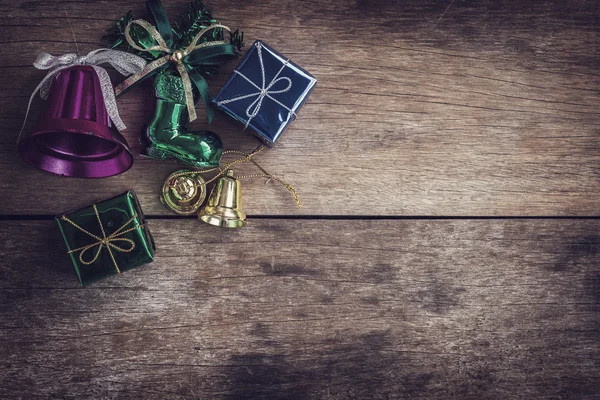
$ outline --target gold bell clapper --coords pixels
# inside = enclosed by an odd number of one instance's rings
[[[193,171],[184,169],[173,172],[164,182],[160,198],[161,201],[166,208],[178,215],[185,216],[195,215],[201,207],[206,197],[206,184],[203,178],[198,174],[193,174]]]
[[[211,225],[229,228],[239,228],[245,226],[246,215],[241,209],[241,189],[239,180],[234,177],[233,170],[227,170],[224,176],[219,179],[213,188],[207,202],[207,205],[199,212],[199,219]]]

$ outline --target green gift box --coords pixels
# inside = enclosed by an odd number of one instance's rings
[[[132,190],[115,197],[72,212],[55,217],[67,246],[67,252],[72,260],[81,285],[85,285],[90,283],[148,263],[153,261],[156,248],[154,241],[146,224],[145,219],[135,192]]]

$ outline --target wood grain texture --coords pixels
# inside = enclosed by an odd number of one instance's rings
[[[320,80],[316,90],[278,146],[259,158],[269,168],[282,174],[297,187],[306,207],[298,211],[285,191],[256,181],[244,184],[247,212],[252,215],[522,215],[567,215],[586,216],[599,214],[600,101],[600,1],[421,1],[363,0],[307,1],[256,0],[240,2],[216,0],[210,2],[221,22],[245,30],[248,44],[260,37],[314,74]],[[54,214],[132,187],[139,193],[149,215],[166,215],[156,196],[163,180],[177,165],[137,158],[132,170],[118,177],[98,181],[68,180],[39,172],[20,161],[13,146],[24,115],[28,96],[43,74],[29,65],[38,52],[87,52],[101,45],[100,34],[126,11],[132,8],[136,16],[147,17],[142,2],[118,1],[85,2],[57,1],[1,2],[0,11],[7,22],[0,27],[3,56],[0,61],[0,165],[2,190],[12,192],[0,202],[0,214]],[[124,132],[136,155],[140,151],[136,136],[152,113],[154,105],[149,85],[137,89],[118,101],[128,129]],[[251,150],[257,143],[222,114],[211,127],[203,122],[202,115],[192,127],[217,131],[229,149]],[[186,1],[165,1],[171,19],[181,14]],[[226,78],[227,73],[210,83],[214,95]],[[36,99],[31,118],[34,122],[43,104]],[[44,196],[32,199],[32,190],[14,190],[23,187],[34,188]],[[251,166],[239,172],[251,173]]]
[[[352,231],[348,230],[349,221],[273,220],[252,220],[247,229],[233,231],[217,230],[193,220],[149,220],[159,250],[156,262],[85,288],[79,288],[53,221],[10,221],[0,223],[0,321],[0,393],[2,398],[157,398],[346,399],[350,398],[571,399],[593,398],[600,390],[600,315],[599,220],[506,220],[352,221]]]
[[[275,148],[256,157],[267,169],[283,174],[298,190],[306,207],[298,211],[286,190],[258,181],[243,181],[244,209],[251,217],[247,229],[222,231],[192,219],[168,219],[157,197],[163,179],[179,165],[136,157],[134,168],[119,177],[90,181],[49,176],[21,162],[14,147],[30,94],[44,74],[30,66],[37,53],[85,53],[101,46],[100,35],[128,10],[147,19],[143,1],[0,1],[0,191],[0,398],[147,399],[407,399],[592,399],[600,392],[600,218],[468,219],[473,216],[598,216],[600,180],[600,1],[380,0],[285,1],[281,0],[209,1],[221,23],[244,30],[248,44],[259,37],[314,74],[320,83],[292,126]],[[136,189],[158,246],[156,262],[80,289],[55,223],[47,217],[109,197],[130,188]],[[139,154],[138,134],[153,113],[154,101],[148,84],[118,100],[128,130],[123,132],[135,153]],[[222,114],[207,126],[202,111],[192,128],[216,130],[228,149],[251,150],[258,143]],[[164,0],[172,21],[181,14],[188,0]],[[235,65],[231,64],[210,85],[215,95]],[[44,104],[36,98],[27,127],[30,131]],[[254,173],[249,165],[237,172]]]

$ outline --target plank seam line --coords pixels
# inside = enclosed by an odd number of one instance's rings
[[[253,220],[328,220],[357,221],[380,220],[482,220],[599,220],[600,216],[493,216],[432,216],[428,215],[402,216],[377,215],[373,216],[365,215],[248,215],[248,219]],[[53,220],[56,216],[41,214],[33,214],[31,215],[0,215],[0,221],[44,221]],[[198,218],[194,216],[160,215],[145,215],[146,219],[151,220],[192,220]]]

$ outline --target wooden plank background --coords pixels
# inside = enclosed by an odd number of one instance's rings
[[[256,157],[267,169],[283,174],[298,190],[305,207],[298,210],[286,190],[261,180],[243,181],[244,209],[250,215],[248,228],[233,231],[214,228],[190,218],[173,218],[157,200],[162,181],[178,164],[137,158],[132,169],[121,176],[94,181],[51,176],[28,166],[16,155],[15,144],[30,94],[44,74],[30,65],[39,52],[84,54],[103,45],[101,35],[130,8],[136,17],[149,18],[142,1],[0,1],[0,189],[0,398],[365,399],[411,398],[470,399],[593,399],[600,390],[600,278],[599,255],[600,181],[600,0],[499,1],[451,0],[209,1],[220,23],[245,31],[247,45],[259,37],[315,75],[320,81],[298,118],[276,147]],[[80,289],[51,216],[131,189],[136,189],[159,248],[155,263]],[[155,108],[150,85],[144,85],[118,100],[127,129],[123,132],[136,155],[139,151],[138,134]],[[252,150],[258,143],[222,114],[209,126],[201,110],[193,128],[217,131],[228,149]],[[163,0],[172,22],[185,10],[186,0]],[[235,66],[233,62],[210,85],[214,95]],[[26,132],[38,117],[44,101],[35,99]],[[249,164],[237,170],[242,174],[255,172]]]
[[[5,245],[0,254],[7,265],[2,268],[2,343],[11,343],[2,350],[2,388],[7,397],[34,394],[41,397],[224,398],[364,399],[383,398],[592,398],[597,395],[600,357],[599,335],[600,272],[597,267],[599,221],[354,221],[349,231],[347,221],[288,221],[254,220],[251,227],[233,233],[219,229],[198,229],[197,220],[150,220],[150,227],[162,249],[159,261],[84,289],[76,288],[71,267],[59,251],[48,256],[48,248],[62,246],[52,221],[11,221],[1,225],[0,238]]]

